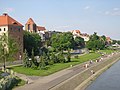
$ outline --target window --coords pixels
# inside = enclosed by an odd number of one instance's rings
[[[28,32],[30,29],[30,24],[28,24]]]
[[[1,32],[1,27],[0,30]]]
[[[20,33],[20,28],[18,29],[19,31]]]
[[[5,32],[5,27],[4,30]]]
[[[11,29],[12,31],[12,28]]]
[[[20,42],[20,37],[18,37],[18,38]]]

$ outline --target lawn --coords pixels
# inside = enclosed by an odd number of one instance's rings
[[[103,53],[110,54],[116,50],[98,50]]]
[[[92,52],[93,53],[89,53],[84,55],[78,56],[78,58],[72,58],[72,62],[66,63],[60,63],[52,65],[48,65],[46,70],[37,70],[30,68],[26,68],[22,66],[20,66],[12,67],[12,69],[16,72],[21,73],[27,75],[43,76],[46,76],[56,72],[64,69],[70,67],[70,65],[74,65],[72,66],[79,64],[90,60],[94,60],[101,56],[101,54],[100,53],[96,53]],[[112,51],[107,50],[109,51],[106,50],[104,50],[100,52],[105,52],[109,53]]]

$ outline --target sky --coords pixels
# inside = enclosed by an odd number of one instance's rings
[[[1,14],[6,13],[24,25],[30,17],[34,20],[36,24],[41,26],[45,26],[47,30],[52,31],[63,31],[80,30],[82,34],[83,33],[94,34],[92,33],[97,32],[99,36],[100,35],[104,35],[112,38],[113,39],[120,40],[120,0],[0,0],[0,15],[3,15]]]

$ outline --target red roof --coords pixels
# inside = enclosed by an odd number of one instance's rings
[[[72,34],[74,31],[79,34],[81,33],[80,30],[74,30],[73,29]]]
[[[108,41],[112,39],[110,37],[106,37],[106,41],[107,39]]]
[[[0,26],[8,25],[12,25],[23,26],[23,25],[18,22],[8,15],[6,14],[2,14],[4,15],[0,16]]]
[[[37,26],[37,30],[39,31],[43,31],[47,29],[46,28],[41,26]]]
[[[35,23],[32,18],[29,18],[26,24],[35,24]]]

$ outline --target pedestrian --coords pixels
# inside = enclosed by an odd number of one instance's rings
[[[90,60],[90,64],[94,63],[92,62],[94,61]]]
[[[85,64],[85,67],[88,68],[89,66],[89,64]]]
[[[95,73],[92,69],[91,72],[92,74],[96,74]]]

